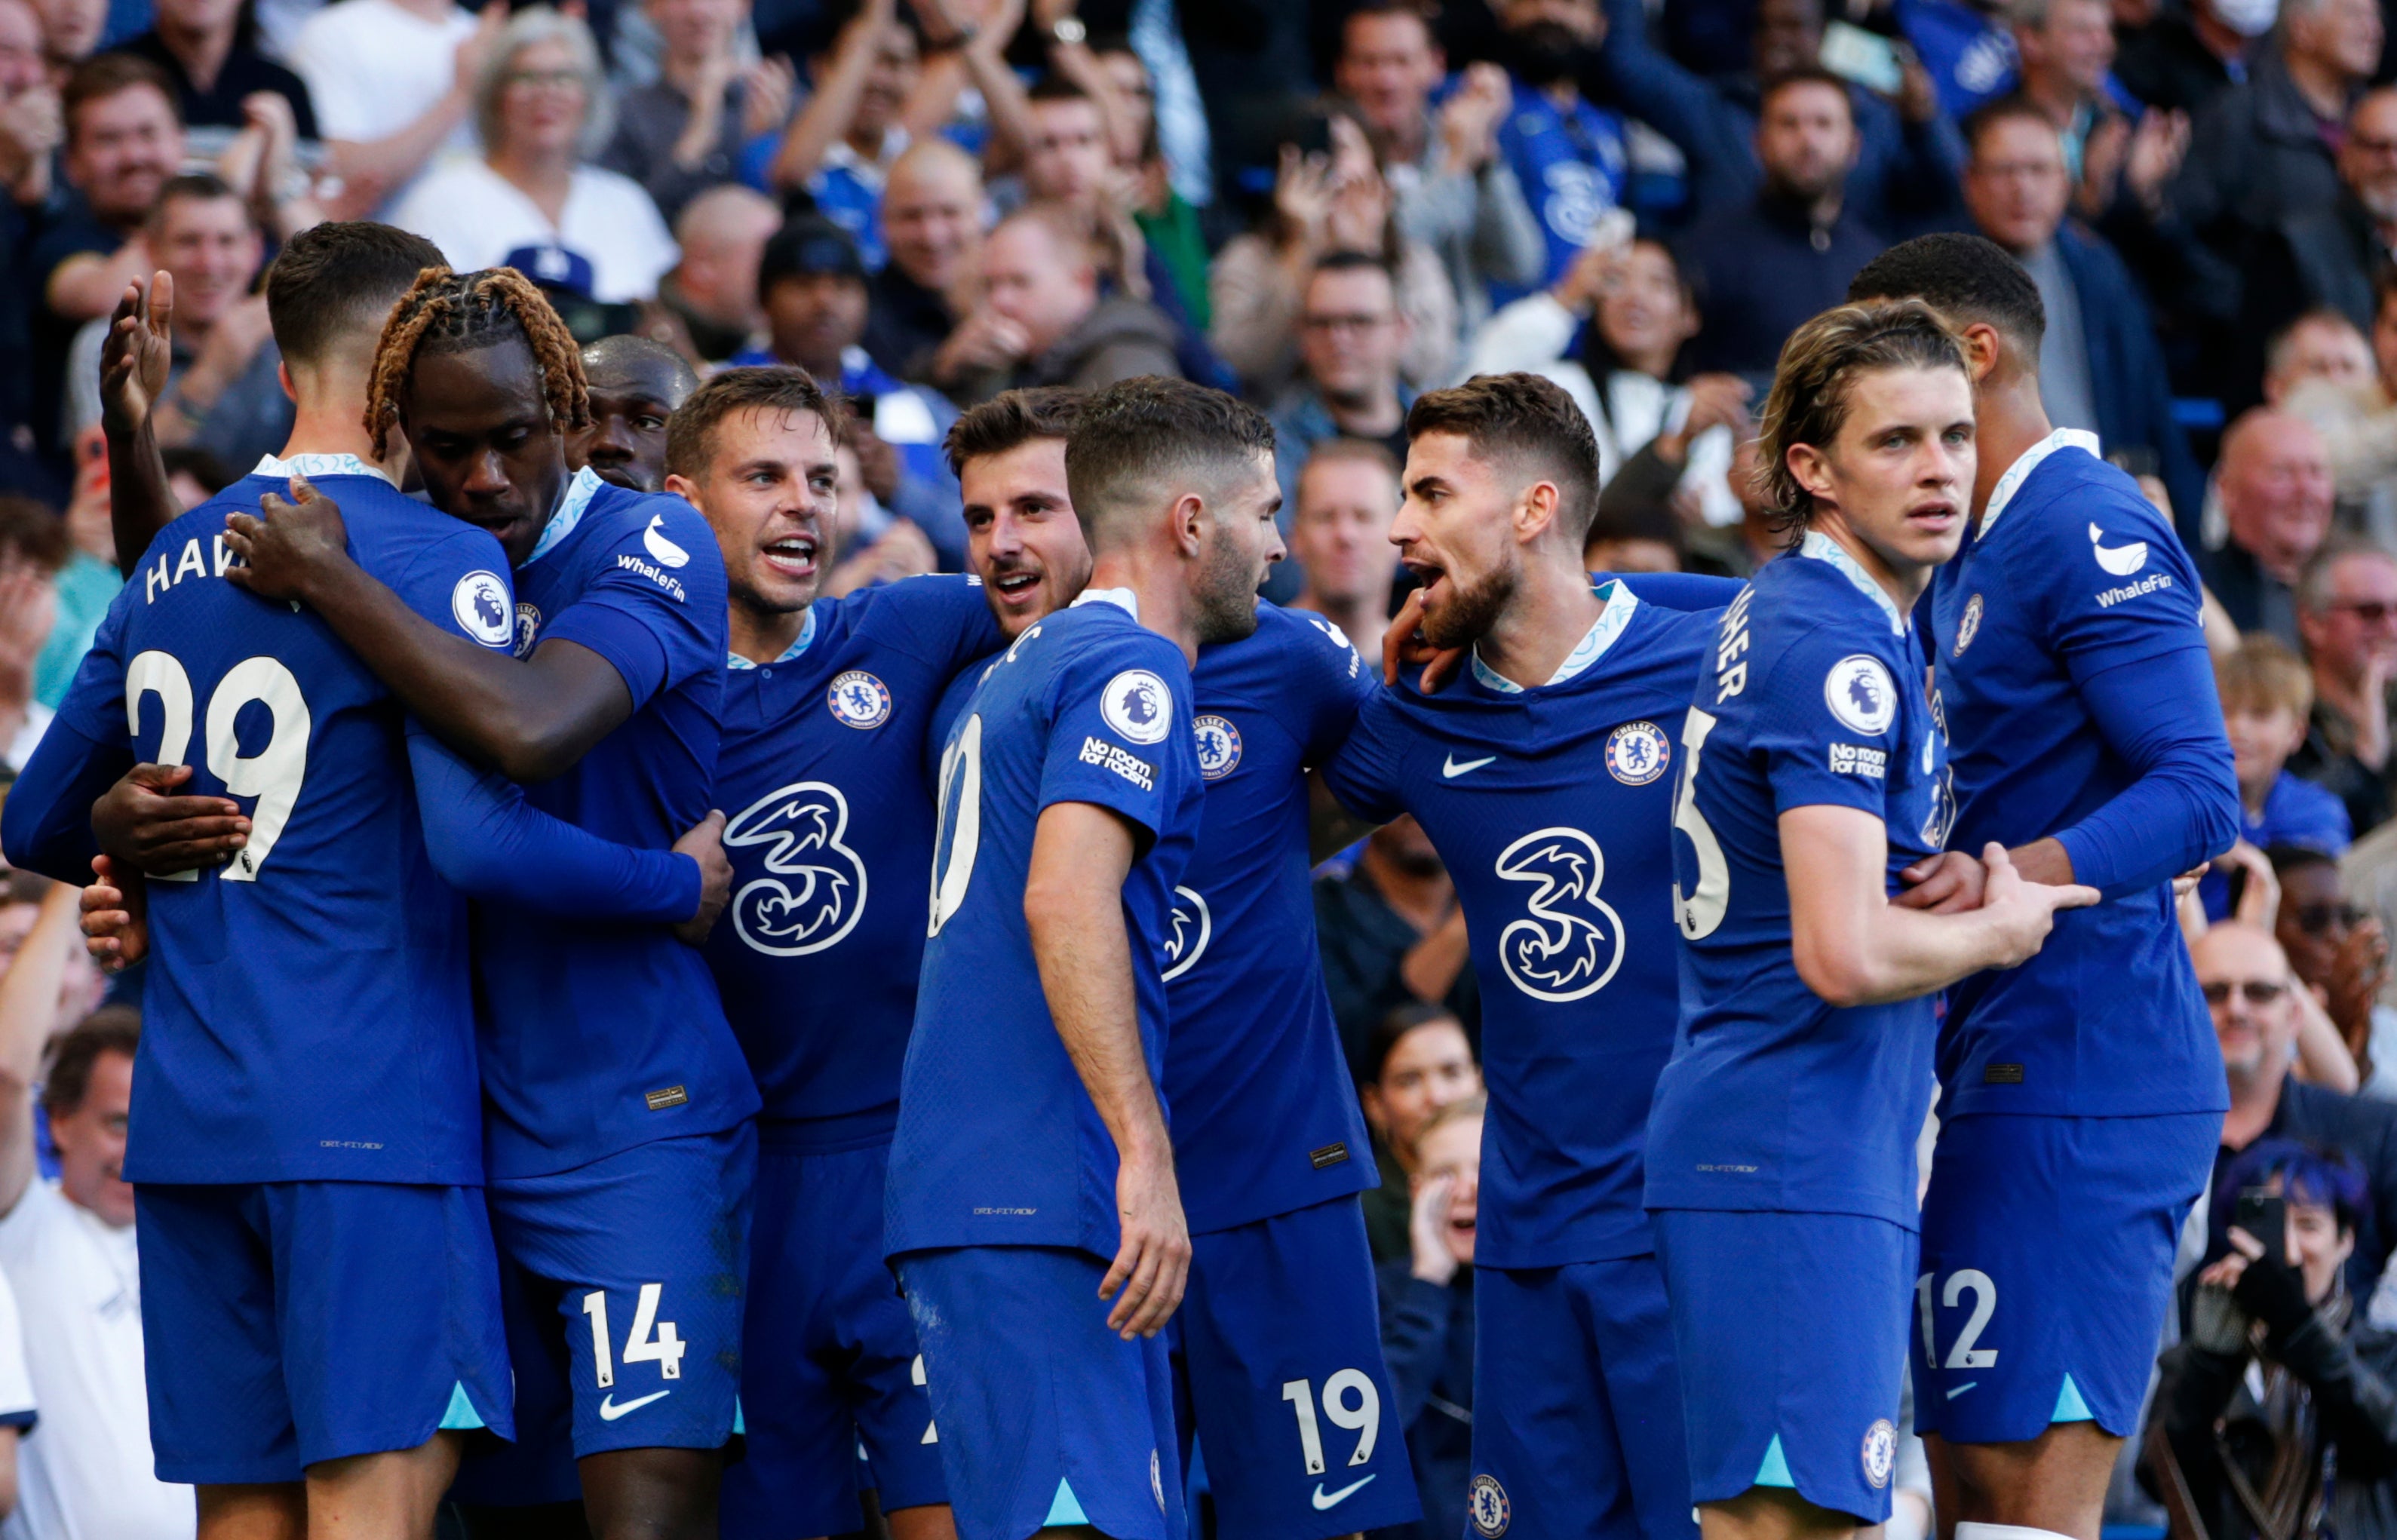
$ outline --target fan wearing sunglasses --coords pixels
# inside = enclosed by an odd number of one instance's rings
[[[2364,1097],[2397,1103],[2397,1011],[2378,1002],[2389,971],[2389,944],[2381,919],[2350,900],[2337,863],[2311,850],[2278,847],[2267,851],[2282,891],[2274,931],[2297,979],[2323,1005],[2357,1064]]]
[[[2397,556],[2379,547],[2350,540],[2333,540],[2307,570],[2297,593],[2297,623],[2311,669],[2314,702],[2305,743],[2290,761],[2290,770],[2339,796],[2356,830],[2369,830],[2397,813],[2397,797],[2392,797],[2390,710],[2386,692],[2397,669]]]
[[[2230,921],[2215,925],[2191,943],[2190,957],[2222,1050],[2230,1099],[2215,1168],[2216,1184],[2237,1155],[2263,1138],[2284,1139],[2310,1145],[2337,1147],[2353,1155],[2364,1170],[2371,1198],[2350,1267],[2349,1284],[2358,1298],[2368,1298],[2391,1239],[2397,1239],[2397,1105],[2302,1081],[2291,1074],[2301,1018],[2302,975],[2275,936],[2252,923]],[[2282,915],[2304,908],[2314,900],[2285,897]]]

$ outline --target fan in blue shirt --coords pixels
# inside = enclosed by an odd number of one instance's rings
[[[1532,375],[1503,375],[1426,395],[1411,410],[1406,499],[1391,536],[1426,587],[1395,623],[1443,648],[1474,647],[1470,676],[1434,695],[1410,682],[1373,695],[1323,780],[1350,812],[1375,823],[1412,812],[1433,840],[1457,886],[1484,998],[1483,1048],[1491,1095],[1477,1236],[1479,1359],[1470,1514],[1481,1533],[1689,1535],[1692,1526],[1678,1383],[1663,1288],[1640,1198],[1644,1122],[1679,1011],[1670,952],[1670,768],[1692,683],[1711,643],[1712,612],[1682,613],[1646,601],[1617,582],[1595,590],[1579,559],[1595,497],[1598,455],[1587,422],[1558,387]]]
[[[1943,850],[1953,813],[1940,719],[1908,609],[1962,537],[1974,454],[1973,395],[1962,346],[1926,305],[1908,302],[1832,309],[1801,327],[1784,349],[1760,448],[1776,526],[1803,532],[1795,551],[1769,564],[1726,613],[1687,716],[1673,824],[1683,990],[1681,1026],[1650,1117],[1647,1184],[1680,1353],[1694,1498],[1705,1533],[1791,1536],[1888,1519],[1915,1252],[1916,1140],[1931,1099],[1935,991],[1976,970],[2014,965],[2039,946],[2056,905],[2095,903],[2094,891],[2026,885],[1993,845],[1989,864]],[[1956,912],[1931,913],[1894,904],[1909,873],[1935,875]]]
[[[885,1171],[916,998],[935,817],[923,749],[939,695],[961,668],[1002,644],[978,583],[961,577],[924,576],[834,598],[816,598],[833,503],[839,404],[798,368],[763,367],[717,373],[678,411],[671,433],[668,485],[697,505],[714,529],[730,575],[730,627],[716,797],[730,812],[724,841],[734,870],[734,902],[708,942],[708,958],[763,1100],[742,1379],[747,1456],[726,1473],[722,1527],[733,1538],[847,1533],[860,1522],[860,1483],[872,1484],[886,1515],[947,1501],[912,1323],[882,1262]]]
[[[706,925],[560,925],[516,904],[479,906],[474,934],[492,1227],[531,1317],[514,1333],[529,1453],[570,1440],[595,1520],[607,1527],[632,1514],[667,1533],[713,1523],[723,1448],[734,1433],[757,1093],[699,950]],[[516,567],[515,661],[461,647],[423,624],[340,552],[339,521],[317,503],[234,522],[228,539],[249,556],[253,589],[305,600],[442,739],[526,784],[531,804],[621,843],[657,849],[710,814],[727,637],[725,569],[713,531],[683,499],[634,493],[563,467],[563,441],[585,418],[581,364],[570,337],[537,291],[506,269],[462,275],[436,269],[421,279],[385,331],[368,411],[376,438],[403,430],[436,508],[495,535]]]
[[[2166,1305],[2179,1223],[2207,1180],[2228,1095],[2217,1047],[2175,917],[2172,880],[2233,843],[2239,805],[2199,614],[2198,575],[2168,523],[2083,433],[2051,430],[2038,394],[2038,351],[2045,322],[2036,286],[2014,260],[1980,237],[1946,235],[1905,242],[1858,275],[1856,297],[1922,297],[1966,331],[1977,378],[1976,523],[1961,554],[1934,578],[1925,611],[1937,693],[1949,723],[1960,848],[2002,843],[2026,878],[2094,887],[2104,902],[2063,916],[2041,954],[2021,968],[1968,978],[1951,993],[1938,1053],[1941,1130],[1922,1212],[1919,1330],[1911,1333],[1919,1426],[1959,1496],[1961,1520],[2077,1533],[2097,1524],[2117,1440],[2134,1428]]]
[[[1072,509],[1089,538],[1091,584],[1073,605],[1028,624],[977,680],[943,748],[929,935],[890,1169],[887,1246],[917,1322],[960,1533],[1024,1533],[1083,1523],[1122,1540],[1180,1536],[1184,1520],[1166,1345],[1158,1334],[1183,1298],[1190,1249],[1159,1093],[1172,902],[1198,832],[1202,781],[1192,721],[1188,663],[1201,643],[1234,640],[1256,629],[1255,588],[1279,553],[1269,424],[1223,394],[1181,382],[1141,377],[1100,391],[1086,400],[1065,452]]]

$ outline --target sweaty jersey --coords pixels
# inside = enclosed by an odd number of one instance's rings
[[[252,821],[248,847],[223,868],[148,882],[151,946],[125,1175],[137,1182],[205,1184],[339,1180],[410,1184],[479,1184],[483,1170],[464,903],[431,865],[408,764],[405,714],[387,690],[313,611],[251,596],[226,581],[225,518],[288,488],[280,475],[251,475],[166,528],[112,606],[48,733],[8,804],[8,848],[23,858],[37,791],[67,759],[92,759],[109,782],[137,760],[193,766],[181,794],[233,797]],[[489,535],[406,497],[358,462],[313,457],[278,470],[304,470],[343,513],[355,560],[433,623],[502,651],[512,634],[506,557]],[[88,795],[70,811],[87,840]]]
[[[756,1112],[758,1098],[703,955],[662,926],[558,920],[509,906],[482,903],[474,911],[482,1070],[489,1105],[489,1158],[493,1177],[549,1175],[661,1138],[720,1132]],[[516,648],[526,655],[544,641],[569,640],[604,657],[624,679],[635,712],[561,776],[525,788],[532,806],[611,841],[663,850],[708,813],[716,765],[728,622],[726,576],[713,531],[686,501],[619,489],[579,472],[516,582]]]
[[[2172,529],[2124,474],[2096,459],[2093,435],[2064,431],[2025,455],[1995,488],[1976,533],[1935,577],[1926,600],[1937,690],[1952,732],[1957,849],[1976,851],[1992,839],[2012,848],[2057,835],[2071,854],[2076,878],[2106,892],[2099,905],[2058,912],[2042,949],[2018,968],[1975,975],[1954,987],[1938,1052],[1944,1117],[1976,1111],[2090,1116],[2219,1111],[2229,1105],[2218,1048],[2176,921],[2168,877],[2226,849],[2237,816],[2236,792],[2199,622],[2199,579]],[[2135,765],[2124,748],[2150,742],[2166,778]],[[2141,810],[2137,797],[2186,786],[2187,792]],[[2144,864],[2141,885],[2124,889],[2122,872]],[[2219,822],[2219,844],[2203,830]],[[2095,711],[2114,702],[2112,721]]]
[[[1320,971],[1308,868],[1309,793],[1305,772],[1336,754],[1376,679],[1336,626],[1319,616],[1260,602],[1254,636],[1201,649],[1193,679],[1197,754],[1206,790],[1196,850],[1175,892],[1166,974],[1172,1024],[1163,1076],[1188,1224],[1195,1233],[1222,1229],[1354,1193],[1378,1180]]]
[[[1652,1208],[1843,1212],[1916,1227],[1915,1142],[1932,1094],[1935,1038],[1932,997],[1839,1010],[1828,1005],[1800,976],[1793,958],[1791,911],[1777,818],[1794,808],[1826,805],[1857,809],[1886,824],[1888,892],[1902,891],[1898,872],[1943,848],[1953,808],[1936,707],[1925,693],[1926,666],[1911,624],[1884,591],[1829,537],[1812,531],[1796,553],[1768,564],[1726,612],[1687,716],[1674,823],[1675,890],[1680,905],[1681,1027],[1649,1120],[1647,1201]]]
[[[724,850],[734,869],[733,899],[711,935],[707,950],[730,1022],[755,1075],[768,1124],[831,1118],[857,1118],[861,1136],[888,1132],[895,1120],[901,1066],[913,1018],[924,929],[924,881],[932,855],[933,809],[923,748],[940,694],[965,663],[994,651],[1001,640],[977,580],[929,575],[814,603],[792,649],[764,666],[733,657],[726,676],[715,799],[728,815]]]
[[[1524,690],[1474,662],[1467,675],[1428,698],[1409,678],[1367,701],[1346,744],[1323,773],[1332,791],[1357,815],[1378,822],[1413,813],[1446,863],[1464,909],[1483,1004],[1483,1054],[1491,1094],[1483,1153],[1478,1262],[1512,1269],[1639,1255],[1653,1249],[1641,1206],[1642,1156],[1651,1094],[1672,1045],[1679,1011],[1672,938],[1670,839],[1673,747],[1720,610],[1669,611],[1611,582],[1600,618],[1550,683]]]
[[[1179,649],[1129,614],[1129,593],[1091,593],[1029,627],[986,670],[944,744],[927,942],[886,1188],[886,1255],[936,1248],[993,1245],[1074,1247],[1106,1257],[1120,1244],[1115,1194],[1118,1154],[1051,1018],[1023,905],[1038,819],[1050,805],[1083,802],[1110,810],[1138,828],[1135,857],[1121,890],[1143,1052],[1154,1085],[1166,1042],[1165,981],[1173,890],[1189,860],[1202,797],[1187,666]]]

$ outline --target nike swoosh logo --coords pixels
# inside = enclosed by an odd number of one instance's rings
[[[1325,1493],[1321,1482],[1318,1483],[1312,1495],[1313,1507],[1319,1511],[1327,1510],[1338,1505],[1375,1479],[1375,1475],[1369,1475],[1333,1493]]]
[[[1976,1386],[1978,1382],[1968,1382],[1966,1384],[1948,1389],[1946,1393],[1947,1399],[1952,1399]]]
[[[615,1403],[611,1394],[604,1399],[598,1410],[602,1420],[612,1422],[638,1409],[671,1394],[671,1389],[663,1389],[621,1404]]]
[[[1493,756],[1461,763],[1456,762],[1452,753],[1444,759],[1442,773],[1444,778],[1453,779],[1494,762],[1497,757]]]

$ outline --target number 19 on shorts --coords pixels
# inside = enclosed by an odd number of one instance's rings
[[[1346,1462],[1348,1466],[1363,1466],[1371,1459],[1378,1436],[1381,1410],[1378,1389],[1370,1376],[1354,1368],[1341,1370],[1327,1377],[1320,1392],[1322,1417],[1337,1427],[1356,1432],[1359,1435]],[[1280,1397],[1293,1407],[1306,1474],[1319,1476],[1326,1470],[1323,1442],[1317,1417],[1315,1387],[1310,1380],[1297,1379],[1283,1383]]]

